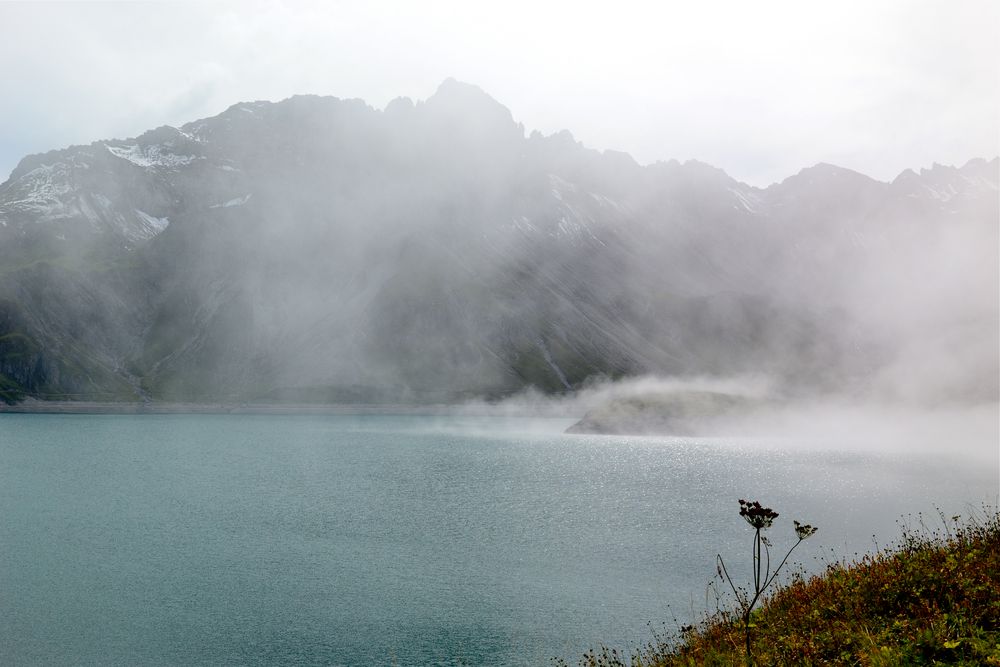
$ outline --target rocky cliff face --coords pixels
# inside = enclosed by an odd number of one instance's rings
[[[106,141],[25,158],[0,188],[0,393],[10,401],[22,395],[100,399],[419,401],[502,395],[532,384],[549,392],[570,389],[597,375],[764,373],[805,388],[871,385],[885,372],[912,363],[898,352],[905,346],[926,359],[955,343],[975,351],[951,381],[955,391],[996,395],[995,363],[983,342],[996,326],[997,160],[905,173],[889,184],[829,165],[818,165],[764,190],[738,183],[719,170],[697,162],[638,165],[625,154],[587,150],[566,133],[526,136],[508,110],[475,87],[449,80],[424,103],[398,99],[381,112],[355,100],[315,97],[237,104],[218,116],[120,141]]]

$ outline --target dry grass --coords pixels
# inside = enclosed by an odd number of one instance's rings
[[[854,665],[878,667],[901,665],[1000,665],[1000,514],[993,510],[966,522],[940,517],[941,528],[927,529],[922,519],[918,530],[905,529],[899,544],[850,564],[832,564],[821,576],[798,578],[768,597],[761,608],[753,612],[752,652],[754,665]],[[577,663],[583,667],[661,667],[683,665],[747,665],[742,622],[737,613],[717,612],[695,627],[671,637],[658,640],[636,652],[624,654],[606,648],[586,654]]]

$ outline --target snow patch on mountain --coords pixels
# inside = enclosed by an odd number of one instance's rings
[[[953,184],[949,184],[944,188],[938,190],[928,185],[925,187],[933,199],[943,202],[949,201],[959,193]]]
[[[728,188],[729,192],[735,196],[739,205],[740,206],[734,205],[734,208],[740,209],[741,208],[749,213],[757,213],[761,203],[760,198],[750,193],[745,193],[735,188]]]
[[[144,146],[137,144],[121,146],[106,145],[107,150],[114,155],[137,166],[148,169],[160,168],[173,169],[187,165],[200,158],[190,155],[184,155],[173,153],[165,146],[158,144],[153,144]]]
[[[96,194],[89,196],[85,195],[78,198],[78,206],[81,213],[91,224],[92,228],[97,229],[101,216],[93,207],[92,202],[96,202],[100,206],[106,211],[110,208],[110,201],[105,197]]]
[[[552,195],[559,201],[564,201],[564,193],[574,193],[578,190],[574,184],[570,183],[554,174],[549,174]]]
[[[515,217],[511,221],[514,228],[520,231],[526,235],[531,235],[537,233],[537,228],[528,217],[522,215]]]
[[[597,224],[592,212],[592,202],[596,200],[602,207],[607,203],[613,209],[620,210],[620,206],[608,199],[581,191],[578,186],[565,180],[554,174],[550,174],[549,178],[551,193],[558,203],[557,208],[560,214],[554,219],[555,225],[549,233],[550,237],[567,237],[574,243],[586,238],[604,246],[603,241],[594,233],[593,226]]]
[[[77,212],[66,205],[62,198],[77,192],[72,179],[72,167],[64,162],[58,162],[53,164],[43,164],[30,171],[20,178],[12,189],[14,197],[3,203],[5,208],[22,213],[29,213],[38,216],[38,221],[66,217]]]
[[[228,200],[222,203],[212,205],[208,208],[214,209],[221,208],[227,208],[241,206],[247,203],[252,198],[252,193],[249,193],[244,196]]]
[[[169,219],[166,217],[156,217],[138,209],[134,209],[135,212],[143,222],[145,222],[151,232],[150,236],[153,236],[162,232],[169,224]]]
[[[604,195],[596,193],[590,193],[590,197],[594,199],[600,206],[612,209],[619,212],[624,212],[624,207],[614,200]]]

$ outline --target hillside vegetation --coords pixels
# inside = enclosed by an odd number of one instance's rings
[[[734,613],[718,612],[696,627],[686,626],[676,638],[664,638],[628,655],[608,648],[586,654],[577,664],[589,667],[661,667],[685,665],[856,665],[878,667],[905,665],[1000,665],[1000,515],[994,512],[989,517],[960,524],[957,517],[945,521],[940,531],[905,532],[899,545],[864,557],[859,563],[830,565],[822,575],[807,579],[799,577],[772,595],[752,616],[752,661],[747,661],[742,623]]]

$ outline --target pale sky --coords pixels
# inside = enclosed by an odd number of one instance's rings
[[[672,159],[706,161],[751,184],[765,186],[818,162],[831,162],[888,181],[904,169],[963,163],[973,157],[993,157],[1000,152],[1000,5],[996,0],[836,1],[577,1],[261,2],[1,2],[0,11],[0,182],[24,155],[107,138],[126,138],[163,124],[176,125],[218,113],[239,100],[279,100],[300,92],[362,99],[378,109],[398,95],[425,100],[447,76],[478,85],[511,110],[516,121],[547,134],[567,128],[589,148],[625,150],[642,163]]]

